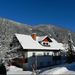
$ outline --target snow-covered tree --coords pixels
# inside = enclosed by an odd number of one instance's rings
[[[70,31],[68,34],[68,45],[67,58],[67,63],[72,63],[74,59],[74,51],[72,38]]]

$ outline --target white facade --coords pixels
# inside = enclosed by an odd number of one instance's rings
[[[34,52],[35,54],[35,56],[43,56],[44,54],[47,55],[52,55],[53,52],[47,51],[29,51],[28,54],[28,58],[33,56]]]

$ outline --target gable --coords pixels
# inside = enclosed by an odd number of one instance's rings
[[[52,41],[49,37],[45,37],[47,38],[43,39],[44,42],[52,42]]]

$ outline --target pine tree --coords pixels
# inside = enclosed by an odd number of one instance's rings
[[[74,59],[74,55],[73,42],[71,37],[71,33],[69,31],[68,36],[68,45],[67,58],[67,63],[72,63]]]

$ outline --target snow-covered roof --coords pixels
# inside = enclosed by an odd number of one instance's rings
[[[51,38],[49,38],[53,41],[49,43],[51,45],[48,47],[42,46],[38,41],[39,38],[36,39],[38,40],[33,40],[31,36],[31,35],[17,34],[15,34],[15,35],[23,48],[24,49],[35,49],[42,50],[40,49],[45,50],[59,50],[59,49],[63,50],[64,48],[62,43],[58,43],[55,39]],[[43,37],[42,36],[42,38],[43,38]]]

